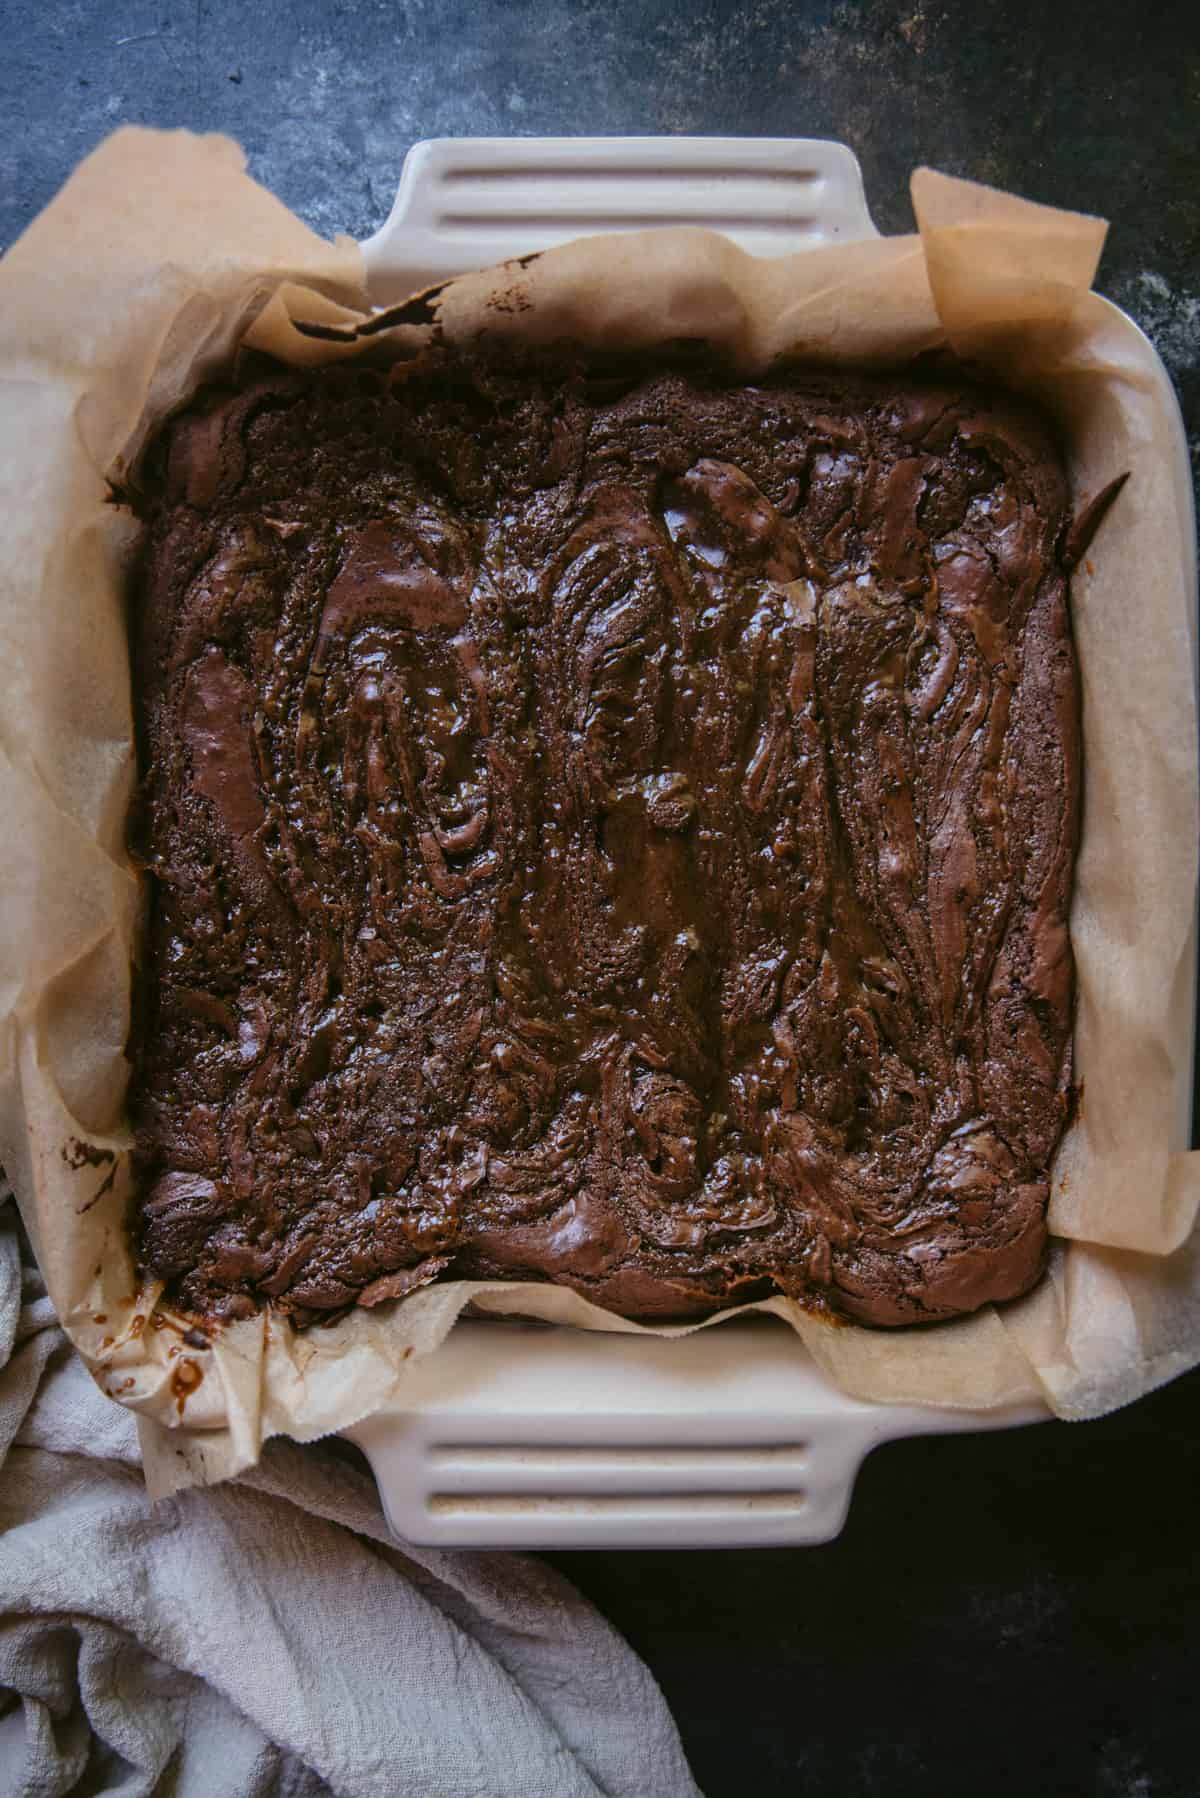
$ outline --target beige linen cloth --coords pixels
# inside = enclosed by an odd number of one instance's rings
[[[416,1550],[389,1536],[370,1476],[320,1445],[269,1444],[258,1467],[235,1482],[151,1504],[145,1492],[134,1415],[104,1398],[66,1342],[31,1256],[22,1256],[15,1206],[0,1198],[0,1792],[7,1798],[52,1798],[81,1790],[130,1798],[311,1798],[328,1792],[371,1798],[699,1798],[656,1682],[626,1644],[563,1578],[525,1556]]]

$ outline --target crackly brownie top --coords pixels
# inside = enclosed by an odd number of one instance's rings
[[[1066,495],[1059,459],[1035,414],[970,384],[817,376],[738,387],[711,376],[508,372],[443,356],[416,366],[272,374],[206,393],[163,431],[148,466],[146,548],[134,598],[133,637],[142,785],[132,834],[150,889],[133,1047],[139,1254],[185,1309],[234,1317],[269,1299],[301,1321],[443,1278],[554,1279],[630,1316],[686,1315],[778,1289],[883,1325],[938,1318],[1025,1290],[1041,1269],[1048,1164],[1065,1119],[1072,991],[1067,916],[1077,820],[1077,689],[1059,547]]]

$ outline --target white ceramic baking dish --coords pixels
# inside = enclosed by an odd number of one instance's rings
[[[1036,1404],[981,1413],[858,1403],[832,1386],[783,1323],[752,1318],[678,1340],[584,1332],[499,1319],[461,1323],[437,1353],[415,1369],[402,1406],[385,1409],[345,1433],[370,1459],[392,1529],[413,1542],[450,1547],[723,1547],[824,1542],[839,1533],[862,1458],[881,1441],[904,1436],[1010,1427],[1046,1417]],[[437,281],[585,234],[684,223],[717,228],[753,254],[776,255],[874,234],[857,159],[843,144],[797,139],[563,138],[439,140],[418,144],[407,155],[391,217],[364,246],[373,303],[386,307]],[[1174,393],[1157,354],[1133,322],[1113,309],[1129,333],[1129,351],[1153,378],[1176,430],[1176,466],[1186,519],[1192,503],[1185,437]],[[1176,1148],[1191,1140],[1191,1078],[1180,1086]],[[1195,1028],[1191,1012],[1178,1022],[1185,1039]],[[1194,559],[1194,535],[1180,551]]]

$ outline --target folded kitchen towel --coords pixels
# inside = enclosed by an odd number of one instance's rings
[[[542,1564],[522,1556],[419,1550],[389,1535],[370,1476],[333,1446],[272,1442],[260,1466],[235,1483],[150,1504],[143,1489],[133,1416],[101,1395],[65,1341],[20,1233],[13,1203],[0,1200],[0,1793],[44,1796],[75,1792],[214,1798],[332,1793],[393,1798],[698,1798],[673,1724],[654,1679],[625,1643],[576,1591]]]

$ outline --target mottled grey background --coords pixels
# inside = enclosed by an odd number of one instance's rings
[[[121,121],[227,131],[247,146],[252,171],[320,231],[368,235],[386,216],[405,151],[419,137],[466,134],[673,133],[833,136],[861,156],[872,213],[885,231],[908,227],[907,173],[918,160],[1113,221],[1099,284],[1149,330],[1178,383],[1200,467],[1200,3],[1116,0],[770,0],[686,6],[661,0],[415,1],[227,0],[3,0],[0,81],[0,248],[12,241],[80,157]],[[1006,1435],[897,1443],[866,1464],[844,1537],[824,1549],[720,1554],[570,1555],[556,1558],[625,1631],[663,1683],[707,1798],[1196,1798],[1200,1791],[1200,1715],[1193,1690],[1200,1653],[1200,1577],[1194,1512],[1200,1473],[1200,1376],[1193,1376],[1107,1421]]]

